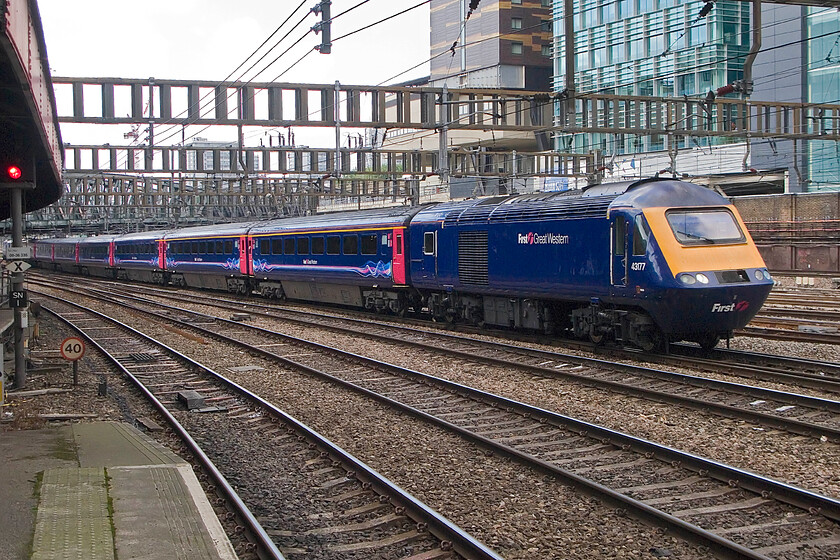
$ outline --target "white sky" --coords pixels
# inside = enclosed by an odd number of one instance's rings
[[[299,4],[299,0],[125,0],[38,0],[52,76],[223,80],[277,28]],[[429,58],[429,8],[424,5],[405,14],[334,43],[330,55],[314,52],[278,80],[282,82],[333,84],[336,80],[348,84],[376,85]],[[418,4],[421,0],[370,0],[359,8],[334,20],[332,26],[333,39]],[[121,134],[128,132],[129,126],[62,126],[62,141],[73,144],[126,144]],[[310,33],[298,46],[257,77],[256,81],[271,81],[321,41],[319,36]],[[321,19],[311,13],[301,25],[256,68],[261,69]],[[318,1],[308,0],[267,46],[272,45]],[[219,132],[205,131],[201,136],[222,140],[235,141],[235,127],[220,127]],[[359,0],[332,0],[332,17],[363,2]],[[428,75],[428,63],[388,83],[397,82]],[[58,96],[57,104],[66,106],[71,102]],[[296,130],[298,142],[305,138],[305,132]],[[254,70],[245,78],[253,78]]]

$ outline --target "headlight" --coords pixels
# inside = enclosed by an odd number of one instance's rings
[[[694,276],[690,274],[684,273],[679,275],[678,276],[678,280],[683,284],[687,285],[691,285],[696,283],[696,280]]]
[[[756,270],[754,274],[755,278],[755,279],[760,281],[765,279],[765,275],[763,271],[761,270]]]
[[[705,274],[701,273],[697,273],[696,276],[696,280],[702,284],[707,284],[709,283],[709,279]]]

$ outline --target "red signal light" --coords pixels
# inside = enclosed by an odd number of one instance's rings
[[[8,176],[14,180],[20,179],[22,175],[22,172],[20,168],[16,166],[9,166],[7,169]]]

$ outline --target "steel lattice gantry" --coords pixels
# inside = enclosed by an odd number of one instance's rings
[[[148,144],[139,146],[65,145],[66,192],[60,203],[35,217],[32,226],[67,225],[93,220],[124,229],[126,224],[202,223],[257,216],[311,212],[324,200],[340,203],[433,201],[440,186],[424,190],[422,180],[445,170],[449,177],[478,177],[592,176],[600,165],[596,154],[575,154],[482,146],[471,149],[448,146],[432,150],[422,149],[423,144],[399,143],[412,149],[259,147],[200,147],[175,145],[185,127],[192,125],[287,127],[326,127],[387,130],[390,138],[430,137],[454,134],[459,130],[482,131],[494,139],[510,132],[530,139],[530,145],[549,148],[549,135],[590,132],[637,136],[751,138],[840,141],[840,105],[767,102],[721,97],[715,99],[628,97],[600,94],[578,94],[570,101],[556,94],[502,90],[450,90],[428,87],[387,87],[276,83],[256,83],[106,78],[53,78],[58,95],[71,95],[69,113],[58,112],[60,123],[130,124],[149,127]]]
[[[72,94],[72,114],[59,114],[59,121],[68,123],[184,125],[234,125],[274,127],[307,126],[365,128],[428,130],[441,128],[492,131],[553,132],[581,132],[621,134],[750,137],[795,140],[840,140],[840,105],[778,102],[721,97],[709,101],[693,98],[630,97],[601,94],[579,94],[574,97],[576,122],[565,123],[554,118],[571,112],[559,109],[561,95],[509,90],[472,89],[450,90],[428,87],[393,87],[273,83],[209,82],[172,80],[135,80],[112,78],[54,78],[57,90],[70,87]],[[86,95],[101,100],[94,115]],[[174,99],[180,97],[182,110],[173,115]]]

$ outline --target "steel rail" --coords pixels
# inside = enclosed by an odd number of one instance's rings
[[[533,365],[505,359],[481,356],[471,352],[448,348],[433,347],[435,351],[459,358],[498,366],[509,367],[549,377],[561,377],[593,387],[602,388],[634,396],[688,407],[706,412],[711,411],[727,417],[747,420],[771,427],[811,437],[824,437],[840,441],[840,429],[805,422],[798,420],[668,392],[629,385],[616,381],[594,378],[571,372]],[[470,343],[490,346],[508,351],[543,359],[558,359],[580,364],[600,367],[649,378],[654,377],[689,386],[712,389],[760,399],[771,399],[776,401],[840,414],[840,401],[833,400],[739,384],[616,362],[531,349],[500,343],[489,343],[469,338]],[[124,295],[119,297],[188,313],[216,321],[228,322],[252,329],[260,328],[197,312],[179,309],[132,295]],[[427,349],[429,345],[417,341],[399,340],[401,344]],[[357,335],[360,331],[334,326],[327,328]],[[461,337],[445,333],[431,333],[436,336],[460,341]],[[262,329],[265,333],[290,339],[300,340],[281,333]],[[100,293],[100,297],[112,298],[112,295],[90,287],[88,291]],[[181,323],[187,327],[198,328],[190,323]],[[406,327],[394,327],[403,330],[415,331]],[[167,315],[166,320],[178,321]]]
[[[826,517],[840,522],[840,501],[720,463],[626,434],[422,373],[351,353],[338,350],[316,343],[291,337],[265,329],[247,326],[252,330],[296,341],[309,347],[333,353],[362,363],[443,387],[453,393],[469,397],[486,404],[516,411],[525,417],[542,419],[558,427],[565,426],[621,448],[628,448],[673,464],[681,464],[692,470],[743,489]],[[574,485],[595,493],[610,501],[631,508],[644,518],[668,524],[683,535],[692,539],[699,538],[716,549],[745,558],[761,558],[765,557],[728,540],[577,475],[554,466],[528,454],[493,441],[446,421],[324,372],[261,348],[238,341],[199,326],[146,310],[137,309],[143,313],[179,323],[183,326],[240,346],[258,354],[321,377],[432,422],[505,454],[549,471]],[[239,328],[246,326],[235,321],[215,319],[219,322],[229,323]],[[116,302],[120,305],[133,308],[127,304]]]
[[[253,403],[265,408],[281,420],[295,427],[311,442],[328,449],[333,458],[353,467],[352,473],[355,478],[363,482],[368,482],[382,494],[391,497],[395,504],[414,514],[414,519],[426,524],[429,531],[442,541],[443,546],[449,546],[464,557],[479,560],[503,560],[498,555],[443,516],[408,493],[384,476],[304,424],[240,385],[180,352],[117,320],[97,311],[76,303],[62,300],[69,304],[114,324],[152,343],[171,355],[207,373]],[[172,415],[163,406],[144,386],[97,343],[82,333],[86,338],[120,367],[156,406],[172,424],[178,426],[179,434],[185,434],[202,459],[212,465],[210,461]],[[237,503],[247,512],[247,519],[258,527],[264,539],[276,550],[276,546],[218,470],[213,467],[214,477],[218,476],[221,484],[236,496]],[[55,296],[38,292],[41,296],[59,299]],[[77,330],[68,320],[60,318]],[[150,312],[137,309],[145,314]],[[282,555],[277,557],[282,560]]]
[[[258,553],[261,559],[285,560],[285,558],[261,525],[230,484],[198,444],[168,410],[143,384],[140,380],[129,371],[111,354],[96,341],[69,320],[45,306],[41,308],[53,315],[80,334],[126,376],[164,418],[173,430],[186,445],[203,469],[214,482],[217,489],[233,511],[244,523],[252,537],[251,541],[256,543]],[[140,337],[149,338],[131,327],[115,322]],[[86,309],[71,302],[66,302],[96,314],[95,311]],[[45,294],[40,294],[46,297],[55,297]]]

